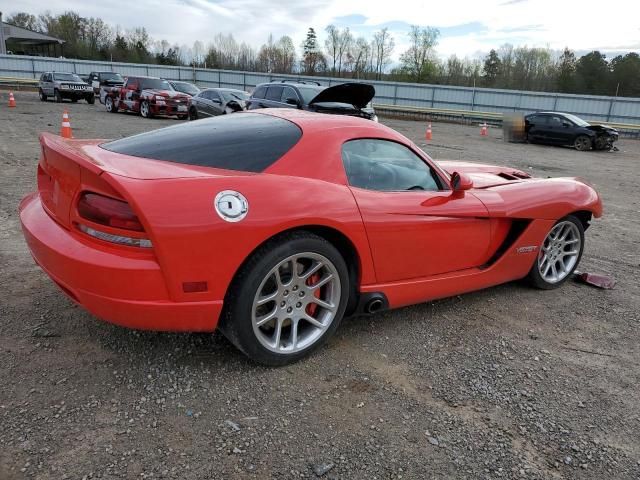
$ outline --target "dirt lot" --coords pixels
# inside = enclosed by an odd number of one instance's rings
[[[477,128],[434,122],[432,143],[425,149],[436,159],[462,159],[513,165],[539,176],[583,176],[603,195],[606,215],[589,229],[581,270],[613,274],[619,283],[614,290],[601,290],[571,282],[556,291],[537,291],[518,283],[377,315],[347,320],[326,347],[307,360],[286,368],[268,369],[251,364],[219,335],[167,334],[130,331],[101,322],[68,301],[33,262],[22,239],[16,210],[22,196],[34,189],[39,131],[58,131],[63,108],[68,108],[76,138],[114,138],[173,124],[178,120],[147,120],[129,114],[108,115],[101,105],[40,103],[34,93],[17,93],[17,109],[8,110],[6,91],[0,93],[0,479],[33,478],[174,478],[178,479],[239,478],[315,478],[328,469],[323,478],[367,479],[482,478],[640,478],[640,345],[638,341],[640,306],[640,142],[622,139],[617,153],[582,153],[564,148],[502,143],[499,130],[482,139]],[[388,119],[387,123],[422,144],[424,123]]]

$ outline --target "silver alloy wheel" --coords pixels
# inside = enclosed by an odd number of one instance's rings
[[[114,106],[113,103],[112,99],[109,97],[108,96],[105,100],[105,107],[108,112],[110,112],[112,111]]]
[[[543,243],[538,256],[538,269],[541,276],[545,281],[552,284],[557,283],[563,280],[572,272],[575,267],[579,257],[581,249],[581,237],[577,226],[572,221],[564,221],[555,225],[548,234]]]
[[[140,112],[143,117],[148,117],[149,113],[149,106],[147,102],[145,101],[143,101],[140,106]]]
[[[254,333],[260,344],[270,351],[281,354],[290,354],[303,350],[317,342],[334,321],[341,299],[341,287],[340,278],[336,268],[330,260],[319,254],[311,252],[305,252],[290,256],[278,263],[262,280],[254,298],[252,308],[252,324]]]

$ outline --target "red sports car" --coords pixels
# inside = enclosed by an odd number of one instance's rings
[[[249,357],[264,364],[281,365],[300,359],[328,340],[345,315],[374,312],[467,292],[526,277],[538,288],[555,288],[568,279],[578,264],[584,248],[584,232],[593,216],[601,217],[602,204],[594,188],[575,178],[536,179],[517,169],[469,163],[435,162],[404,136],[383,125],[354,117],[325,115],[293,110],[273,109],[191,122],[113,141],[68,140],[49,134],[41,134],[42,154],[38,167],[38,191],[25,197],[19,208],[25,238],[37,263],[75,302],[107,321],[132,328],[177,331],[220,331]]]

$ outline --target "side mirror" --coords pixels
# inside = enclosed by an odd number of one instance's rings
[[[293,105],[297,107],[299,107],[299,103],[297,99],[293,98],[287,98],[285,102],[286,104]]]
[[[470,177],[463,173],[458,172],[454,172],[451,176],[451,187],[454,192],[458,192],[468,190],[473,187],[473,182]]]

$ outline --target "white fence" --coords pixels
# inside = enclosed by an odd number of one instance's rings
[[[376,92],[374,103],[406,106],[507,113],[512,112],[528,113],[536,111],[547,110],[567,112],[593,120],[617,123],[640,124],[640,98],[598,96],[464,87],[379,81],[367,81],[375,86]],[[322,77],[315,77],[180,67],[145,64],[117,63],[28,56],[0,55],[0,76],[36,78],[44,71],[56,71],[73,72],[82,75],[101,70],[116,71],[124,75],[145,75],[193,82],[205,87],[221,87],[251,90],[258,84],[280,79],[314,81],[324,85],[333,85],[353,80]]]

